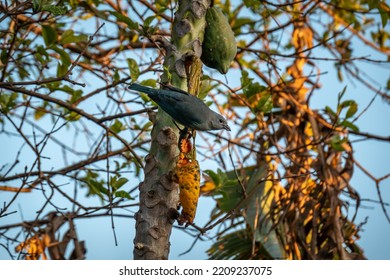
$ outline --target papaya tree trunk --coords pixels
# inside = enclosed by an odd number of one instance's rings
[[[136,233],[134,241],[134,259],[144,260],[151,259],[168,259],[170,246],[169,240],[174,222],[178,215],[177,208],[179,200],[178,185],[170,180],[170,173],[176,164],[178,153],[178,131],[171,119],[165,112],[159,109],[153,125],[150,154],[146,157],[145,170],[145,181],[139,185],[140,194],[139,199],[140,207],[135,216],[136,220]],[[196,69],[199,69],[201,50],[205,26],[205,13],[210,4],[208,0],[184,0],[179,2],[179,6],[174,19],[172,30],[172,40],[169,42],[159,36],[150,39],[157,41],[165,48],[166,54],[164,65],[164,73],[161,80],[187,91],[194,85],[198,86],[193,77],[193,65],[197,65]]]

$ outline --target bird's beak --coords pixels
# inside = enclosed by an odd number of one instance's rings
[[[229,128],[228,124],[224,124],[223,127],[225,130],[230,131],[231,131],[230,126]]]

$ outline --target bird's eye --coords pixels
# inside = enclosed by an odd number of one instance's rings
[[[218,122],[223,123],[223,120],[221,119],[218,120],[220,121]]]

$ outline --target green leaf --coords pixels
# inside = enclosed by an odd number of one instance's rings
[[[171,81],[172,79],[172,73],[170,71],[169,67],[164,65],[163,66],[164,75],[166,76],[166,80]]]
[[[68,66],[60,63],[58,61],[57,68],[57,77],[62,77],[66,74],[68,70]]]
[[[90,178],[86,181],[86,185],[87,185],[89,189],[88,196],[92,195],[96,195],[100,197],[101,198],[103,198],[103,195],[108,195],[109,192],[108,191],[104,186],[104,182],[101,180],[98,181],[98,180],[91,178]]]
[[[8,51],[5,49],[4,49],[1,51],[0,60],[2,63],[2,64],[6,64],[8,59]]]
[[[73,90],[70,94],[71,96],[69,100],[69,103],[73,104],[78,101],[81,97],[83,93],[83,91],[81,90]]]
[[[213,181],[215,185],[215,191],[216,199],[219,209],[226,212],[231,210],[237,207],[237,205],[244,199],[243,186],[247,187],[254,182],[258,181],[264,174],[264,169],[256,166],[248,166],[250,167],[243,168],[236,171],[232,170],[227,172],[226,173],[219,169],[217,174],[214,172],[209,170],[206,172],[210,177]],[[244,202],[246,203],[241,203],[241,207],[246,207],[248,201]],[[240,181],[238,181],[237,174],[238,174]]]
[[[344,101],[343,102],[339,104],[339,108],[342,109],[350,106],[354,103],[356,102],[353,100],[346,100]]]
[[[250,231],[247,229],[239,229],[239,230],[225,234],[219,237],[215,243],[207,250],[208,255],[210,260],[226,260],[230,259],[241,260],[249,260],[270,259],[274,258],[265,250],[261,244],[254,244],[252,241],[252,237]],[[253,245],[258,245],[258,250],[254,250],[254,256],[252,253]]]
[[[26,70],[27,69],[23,67],[19,67],[17,68],[19,77],[22,80],[26,79],[25,78],[30,76],[30,73]]]
[[[388,21],[389,16],[389,12],[384,9],[381,5],[378,5],[378,10],[380,14],[382,23],[382,27],[384,28]]]
[[[242,200],[243,196],[243,191],[237,180],[237,179],[233,180],[228,180],[224,181],[220,187],[216,191],[217,195],[216,199],[219,209],[225,212],[227,212],[237,207],[238,203]],[[217,196],[219,195],[223,196],[221,197]]]
[[[50,56],[46,49],[43,46],[39,45],[38,47],[37,45],[36,52],[38,53],[44,57],[47,59],[45,60],[49,60]]]
[[[157,17],[155,16],[150,16],[148,17],[144,20],[144,21],[143,25],[146,26],[150,26],[151,22]]]
[[[325,107],[325,112],[329,114],[327,115],[333,116],[331,117],[336,117],[336,113],[328,106]]]
[[[246,7],[251,9],[253,11],[260,11],[262,7],[262,5],[261,1],[255,0],[244,0],[243,2]]]
[[[32,7],[34,12],[40,12],[42,8],[42,0],[33,0],[32,3]]]
[[[340,67],[336,67],[337,71],[337,76],[340,82],[344,81],[343,80],[343,75]]]
[[[201,79],[201,85],[199,91],[198,98],[202,100],[204,100],[208,95],[214,88],[218,87],[217,83],[213,85],[211,82],[211,78],[209,76],[205,75],[203,75]]]
[[[142,85],[150,87],[156,88],[157,84],[156,80],[154,79],[149,79],[145,80],[139,83]]]
[[[251,79],[249,78],[249,74],[246,70],[242,70],[241,75],[241,83],[242,87],[245,87],[249,85],[253,79]]]
[[[212,101],[209,101],[205,102],[205,104],[209,107],[215,102]]]
[[[112,125],[111,124],[110,128],[114,133],[118,133],[124,130],[125,130],[125,126],[122,123],[122,122],[117,119],[116,119]]]
[[[83,34],[81,35],[75,35],[73,30],[69,29],[71,30],[66,30],[62,35],[60,41],[60,42],[62,45],[72,43],[83,42],[87,42],[88,40],[88,36]]]
[[[340,113],[344,108],[348,108],[345,118],[349,118],[353,116],[357,112],[358,108],[356,101],[352,100],[346,100],[344,101],[338,105],[338,112]]]
[[[46,63],[46,62],[43,56],[38,52],[36,52],[34,56],[35,56],[36,60],[40,62],[41,65],[45,65]]]
[[[57,77],[61,77],[65,75],[68,71],[68,69],[71,64],[71,60],[69,54],[66,52],[61,48],[56,46],[52,46],[51,49],[58,53],[60,56],[60,61],[58,62],[57,71]]]
[[[120,191],[117,191],[114,193],[115,197],[126,198],[132,200],[135,198],[132,198],[128,192],[123,190],[118,190]]]
[[[264,163],[255,169],[254,169],[247,184],[246,191],[247,195],[246,204],[246,222],[251,228],[254,236],[254,240],[261,243],[265,250],[274,258],[283,258],[283,250],[274,230],[271,231],[273,223],[270,217],[270,213],[274,197],[275,188],[279,187],[270,181],[266,180],[268,164]]]
[[[78,121],[81,117],[82,116],[77,113],[77,112],[65,110],[67,111],[66,114],[65,119],[71,122]]]
[[[118,190],[119,189],[129,181],[127,178],[122,177],[117,180],[114,181],[116,182],[112,182],[111,186],[112,186],[114,190]]]
[[[382,15],[381,13],[382,21],[382,26],[383,28],[387,25],[389,17],[389,14],[387,13],[383,13]]]
[[[153,127],[152,126],[152,122],[148,122],[141,128],[139,129],[144,132],[149,131],[149,128]]]
[[[348,142],[348,139],[346,138],[342,138],[338,135],[337,135],[332,138],[330,143],[332,148],[337,151],[339,151],[341,152],[345,150],[345,147],[344,149],[343,144]]]
[[[358,132],[359,130],[359,128],[354,124],[353,123],[346,120],[345,120],[341,122],[340,125],[350,129],[355,132]]]
[[[271,94],[264,94],[266,95],[262,96],[258,102],[257,107],[256,105],[256,110],[260,111],[264,113],[267,113],[271,111],[273,107],[273,104]]]
[[[43,102],[45,103],[41,106],[36,108],[36,109],[34,113],[34,118],[35,120],[39,120],[48,113],[47,112],[46,106],[48,105],[47,102]]]
[[[115,71],[113,77],[113,82],[115,83],[119,82],[120,78],[120,77],[118,69],[115,69]]]
[[[205,170],[204,173],[208,175],[212,180],[214,182],[215,186],[219,186],[221,182],[221,179],[219,175],[212,170]]]
[[[71,60],[69,55],[65,50],[61,48],[56,46],[52,46],[51,49],[58,53],[60,56],[60,61],[62,65],[67,68],[68,67],[71,65]]]
[[[139,67],[137,63],[134,59],[130,58],[128,59],[127,60],[128,65],[130,72],[130,74],[132,81],[136,81],[138,78],[140,74],[140,72]]]
[[[241,81],[243,94],[240,98],[247,99],[248,103],[253,104],[252,111],[256,113],[260,112],[267,113],[271,111],[273,107],[272,99],[268,89],[257,82],[253,82],[253,78],[249,78],[249,75],[247,71],[243,70],[242,73]],[[241,105],[236,105],[239,106]]]
[[[240,28],[247,25],[252,26],[256,23],[254,20],[248,17],[241,17],[234,20],[234,25],[233,23],[232,29],[236,32],[240,31]]]
[[[348,110],[346,114],[346,118],[352,118],[350,117],[354,116],[358,109],[358,105],[354,100],[353,103],[351,103]]]
[[[367,0],[367,3],[369,7],[369,10],[371,10],[378,7],[378,3],[377,2],[379,1],[375,0]]]
[[[243,92],[247,99],[262,92],[266,90],[266,87],[262,86],[257,82],[253,83],[253,78],[249,78],[249,75],[247,71],[243,70],[242,73],[241,81],[242,87]]]
[[[139,30],[139,28],[138,23],[135,22],[131,20],[131,19],[124,15],[116,11],[110,11],[110,15],[111,14],[117,18],[117,20],[122,22],[126,23],[129,28],[135,30]]]
[[[338,102],[340,102],[346,91],[347,87],[348,86],[345,86],[342,91],[342,93],[341,91],[338,95]]]
[[[49,47],[53,45],[57,40],[58,36],[57,32],[54,28],[49,25],[42,25],[42,35],[46,46]]]
[[[67,13],[67,8],[64,6],[45,5],[44,5],[42,7],[42,11],[46,11],[54,15],[55,16],[63,15]]]
[[[14,92],[10,94],[6,93],[1,93],[0,96],[0,107],[2,111],[3,114],[7,113],[16,106],[17,103],[16,102],[18,95],[16,92]]]
[[[59,90],[57,89],[61,86],[61,82],[60,81],[56,81],[56,82],[47,83],[43,85],[45,87],[49,89],[51,91],[49,92],[53,92],[57,90]]]

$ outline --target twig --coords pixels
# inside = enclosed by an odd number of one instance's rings
[[[236,169],[232,156],[230,146],[230,142],[228,142],[228,149],[229,157],[235,173],[235,175],[239,184],[240,185],[243,192],[244,199],[248,198],[247,197],[246,189],[241,180]]]
[[[86,86],[85,83],[82,83],[71,80],[69,77],[72,73],[72,71],[75,67],[80,59],[84,54],[94,38],[99,31],[105,24],[106,23],[102,23],[92,36],[90,36],[89,39],[84,48],[74,61],[72,62],[70,67],[66,73],[62,76],[61,77],[49,78],[40,80],[32,81],[8,82],[0,82],[0,87],[9,86],[16,86],[37,85],[51,83],[64,80],[65,81],[72,83],[74,85],[78,85],[84,87]]]
[[[361,165],[358,161],[354,160],[354,162],[363,172],[364,173],[375,182],[377,192],[380,204],[384,214],[389,223],[390,223],[390,218],[385,206],[385,202],[383,200],[382,195],[380,189],[379,183],[383,180],[389,177],[390,175],[390,174],[386,175],[379,179],[375,178],[368,170]]]
[[[83,56],[87,49],[90,44],[96,35],[99,31],[105,24],[106,23],[102,23],[95,32],[94,34],[90,36],[88,41],[85,47],[82,51],[78,56],[75,61],[71,64],[71,66],[68,70],[64,77],[68,78],[67,77],[72,74],[71,73],[74,68],[82,56]]]
[[[147,113],[158,108],[157,106],[152,106],[154,107],[142,109],[137,111],[121,113],[121,114],[107,116],[99,119],[99,123],[101,123],[112,120],[121,118],[126,117],[137,115],[147,112]]]
[[[142,168],[144,167],[141,159],[137,153],[133,150],[131,146],[129,146],[127,141],[120,136],[110,128],[102,124],[99,119],[90,114],[86,113],[85,111],[78,108],[66,102],[47,95],[42,94],[19,87],[3,86],[9,90],[19,92],[31,96],[53,103],[65,108],[78,114],[82,116],[100,126],[105,130],[108,131],[127,147],[130,152],[134,157],[138,163]]]

